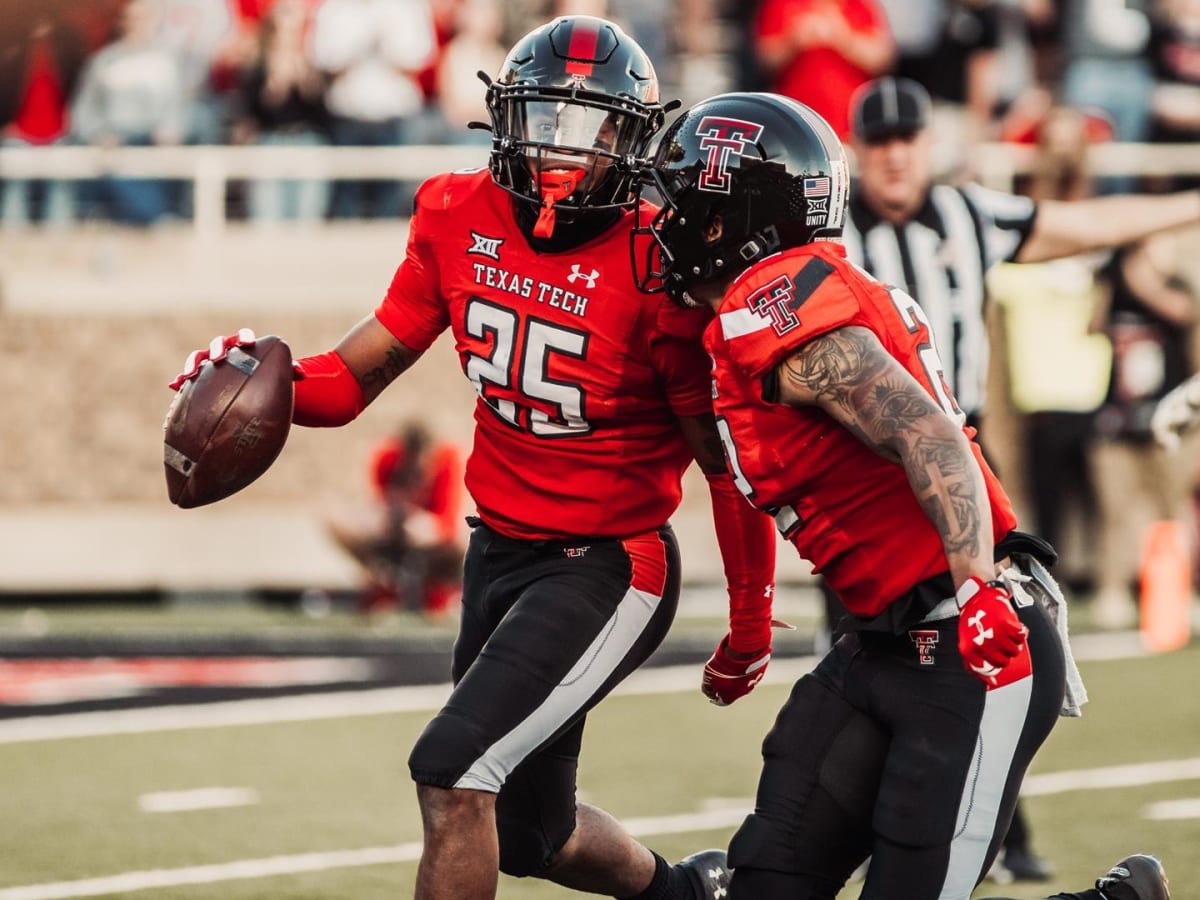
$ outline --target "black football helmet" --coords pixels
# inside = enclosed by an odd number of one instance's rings
[[[496,183],[523,201],[542,208],[540,223],[548,237],[556,212],[572,219],[581,210],[609,210],[633,205],[637,198],[635,161],[646,154],[651,138],[663,126],[665,111],[659,100],[659,88],[654,66],[639,45],[612,22],[589,16],[567,16],[554,19],[520,39],[508,54],[495,81],[489,83],[486,100],[492,124],[493,142],[489,168]]]
[[[771,93],[729,93],[703,100],[682,113],[665,131],[643,176],[658,189],[663,205],[649,224],[639,222],[634,235],[650,233],[654,241],[642,244],[646,259],[634,261],[640,288],[650,291],[664,289],[672,299],[689,306],[699,305],[689,292],[692,285],[731,278],[754,262],[777,251],[841,235],[849,184],[845,152],[833,129],[817,113],[799,102]],[[721,218],[721,234],[714,240],[707,233],[716,216]]]

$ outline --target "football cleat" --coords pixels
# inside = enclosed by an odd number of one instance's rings
[[[1054,871],[1051,866],[1031,851],[1027,849],[1014,848],[1005,851],[1001,866],[1015,881],[1048,881],[1053,877]]]
[[[693,888],[695,900],[726,900],[732,873],[727,864],[726,850],[710,849],[692,854],[676,864],[676,868],[683,870]]]
[[[1096,889],[1108,900],[1169,900],[1168,880],[1161,862],[1153,856],[1142,854],[1135,854],[1119,862],[1110,869],[1107,874],[1096,881]]]

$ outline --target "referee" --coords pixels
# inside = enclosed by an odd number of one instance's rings
[[[852,143],[858,168],[843,236],[849,258],[880,280],[904,289],[920,304],[932,324],[947,383],[973,426],[984,410],[989,348],[985,319],[985,275],[990,267],[1002,261],[1038,262],[1131,243],[1155,232],[1200,221],[1200,192],[1194,190],[1159,196],[1139,195],[1112,196],[1073,201],[1039,201],[991,190],[975,185],[932,185],[932,138],[929,132],[930,97],[921,85],[908,79],[887,77],[867,83],[853,98],[851,113]]]
[[[918,302],[930,320],[946,380],[971,426],[978,428],[985,407],[989,349],[986,315],[985,277],[990,267],[1002,261],[1037,262],[1128,244],[1154,232],[1200,221],[1200,192],[1191,191],[1161,196],[1113,196],[1069,202],[1033,200],[968,184],[957,186],[932,183],[932,137],[929,130],[931,100],[923,86],[909,79],[886,77],[865,84],[854,97],[851,109],[852,145],[858,166],[843,234],[848,257],[881,281],[902,288]],[[1019,805],[1004,846],[1003,866],[1014,878],[1043,881],[1053,873],[1030,850],[1028,831]],[[822,584],[829,626],[845,613],[837,598]]]

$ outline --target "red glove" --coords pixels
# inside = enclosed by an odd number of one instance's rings
[[[205,362],[214,363],[224,360],[230,348],[253,346],[257,339],[253,331],[247,328],[241,328],[235,335],[213,338],[208,348],[191,352],[186,359],[183,370],[168,386],[177,392],[185,382],[195,377]]]
[[[763,648],[747,659],[736,659],[729,655],[729,635],[725,635],[704,668],[701,689],[711,702],[719,706],[726,706],[749,693],[764,676],[771,656],[770,646]]]
[[[1011,593],[1002,583],[971,577],[962,584],[955,595],[960,612],[958,628],[958,647],[965,667],[987,683],[994,684],[1001,670],[1023,650],[1028,630],[1019,620],[1011,604]]]

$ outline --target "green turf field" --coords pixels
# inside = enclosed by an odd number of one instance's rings
[[[0,743],[4,815],[0,817],[0,900],[85,896],[243,900],[370,900],[411,896],[420,829],[404,757],[429,714],[412,712],[293,722]],[[1166,860],[1176,900],[1200,897],[1200,817],[1156,820],[1143,817],[1151,803],[1200,798],[1200,720],[1195,687],[1200,647],[1163,657],[1085,664],[1084,671],[1093,699],[1082,720],[1062,720],[1035,765],[1035,775],[1136,763],[1193,760],[1190,771],[1151,783],[1040,794],[1027,800],[1037,848],[1059,868],[1058,886],[1079,889],[1127,851],[1156,851]],[[786,685],[768,684],[733,707],[717,710],[695,692],[611,697],[590,719],[580,783],[584,797],[625,820],[737,809],[749,803],[756,777],[758,744],[785,694]],[[148,813],[138,807],[141,795],[215,787],[252,789],[258,803],[228,808]],[[728,841],[731,825],[694,830],[658,821],[645,841],[671,858]],[[543,884],[502,879],[501,898],[539,900],[576,895]],[[163,869],[158,886],[135,888],[150,876],[72,888],[36,886]],[[1031,898],[1045,896],[1037,886],[996,887],[986,883],[975,894]],[[257,877],[272,856],[279,874]],[[197,883],[187,885],[177,869],[188,869]]]

